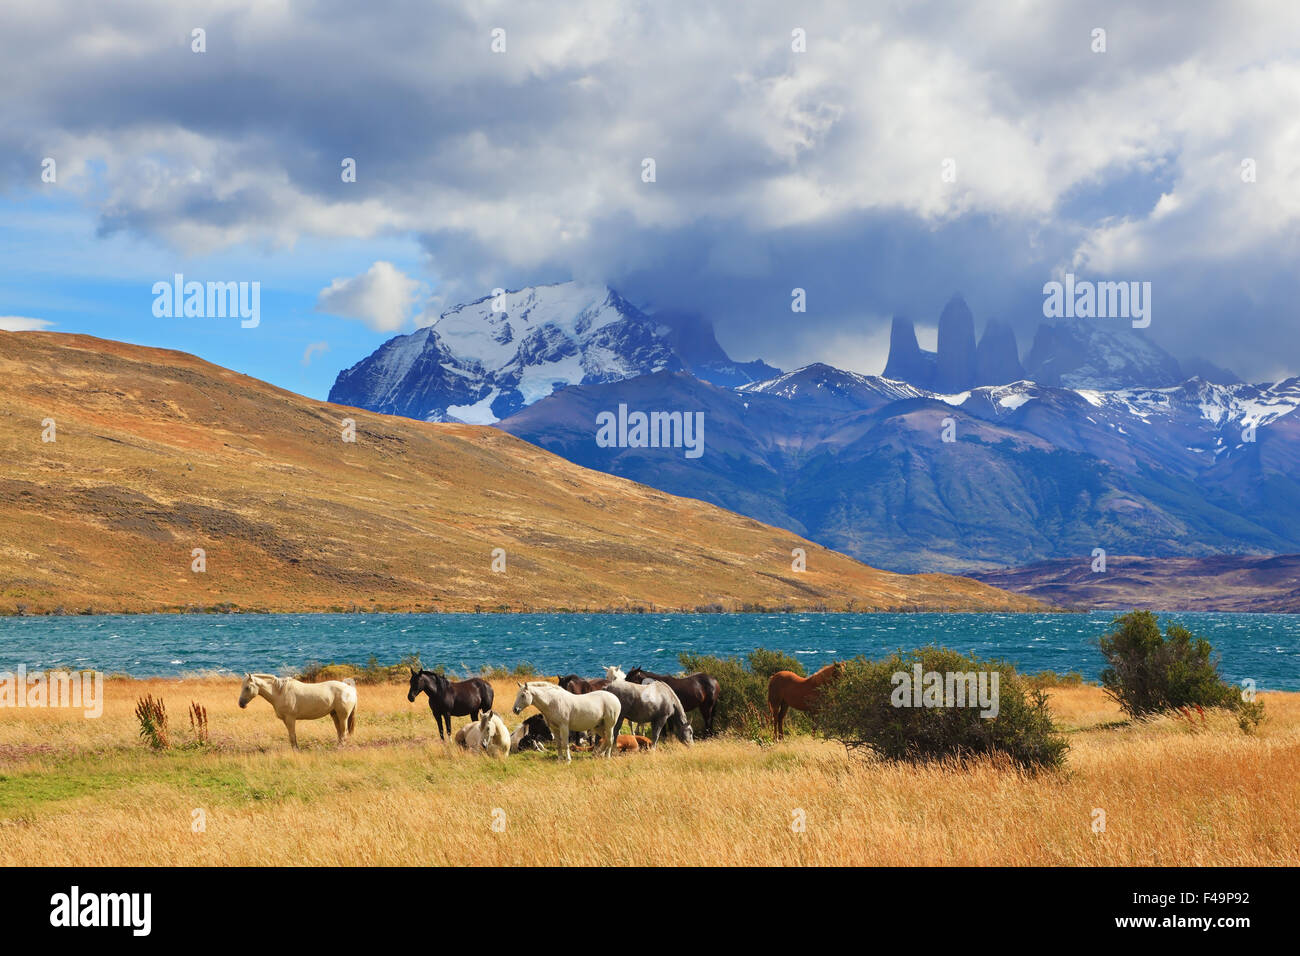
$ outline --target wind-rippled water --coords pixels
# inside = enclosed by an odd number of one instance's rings
[[[741,657],[759,645],[796,654],[810,671],[833,660],[935,644],[982,657],[1004,659],[1027,671],[1077,671],[1094,680],[1104,664],[1095,643],[1114,617],[1110,611],[1085,614],[735,614],[683,615],[621,614],[402,614],[136,615],[0,618],[0,670],[86,668],[141,677],[197,673],[292,672],[311,662],[364,664],[372,655],[385,664],[417,652],[426,666],[475,671],[486,665],[512,666],[525,660],[542,673],[597,673],[607,664],[672,672],[681,652]],[[1220,658],[1223,677],[1234,682],[1251,677],[1261,689],[1300,690],[1300,615],[1207,613],[1161,614],[1211,641]]]

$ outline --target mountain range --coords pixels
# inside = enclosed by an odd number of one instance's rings
[[[733,512],[585,469],[491,427],[426,423],[329,404],[291,393],[186,354],[70,334],[0,331],[0,447],[8,463],[0,477],[0,613],[85,613],[232,609],[282,611],[666,610],[815,609],[1040,609],[1037,601],[959,577],[890,574]],[[807,556],[804,571],[792,567],[796,548]]]
[[[814,365],[736,390],[720,389],[681,373],[661,373],[616,383],[566,389],[502,421],[500,428],[586,466],[712,502],[795,532],[873,564],[899,570],[1001,568],[1068,556],[1087,562],[1095,547],[1117,554],[1180,555],[1300,550],[1300,415],[1300,379],[1269,386],[1218,385],[1195,380],[1162,389],[1079,390],[1022,382],[942,396],[906,383]],[[703,411],[706,452],[696,460],[665,448],[600,447],[591,439],[596,414],[619,408]]]
[[[1042,322],[1023,357],[1009,324],[991,321],[977,338],[972,313],[960,296],[948,302],[939,318],[936,352],[922,350],[910,319],[895,317],[884,375],[864,375],[817,363],[784,374],[763,363],[734,363],[700,316],[642,314],[609,288],[564,285],[507,294],[507,310],[493,318],[482,300],[470,322],[456,309],[431,329],[396,339],[341,376],[330,398],[350,402],[345,384],[371,376],[387,351],[424,334],[419,351],[435,347],[457,356],[456,381],[469,378],[477,392],[450,403],[441,372],[426,387],[414,362],[365,400],[378,411],[406,408],[413,417],[465,417],[469,396],[505,431],[587,467],[715,504],[801,535],[876,566],[899,571],[985,572],[1053,560],[1091,562],[1095,548],[1111,554],[1188,557],[1300,551],[1300,378],[1255,386],[1204,360],[1178,361],[1138,330],[1099,321]],[[696,459],[665,443],[597,442],[596,416],[628,412],[701,414],[705,453]],[[470,346],[472,328],[491,330],[495,342],[504,326],[555,342],[574,364],[568,377],[554,374],[558,361],[518,347],[501,348],[490,362]]]
[[[423,420],[491,424],[566,386],[604,383],[661,371],[687,371],[704,381],[729,387],[762,380],[780,372],[762,362],[734,362],[717,342],[711,324],[698,315],[681,312],[644,313],[610,288],[571,282],[502,292],[446,311],[431,326],[391,339],[366,359],[340,373],[328,396],[331,402]]]

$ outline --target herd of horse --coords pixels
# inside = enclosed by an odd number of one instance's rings
[[[712,736],[721,687],[716,679],[703,671],[683,676],[664,675],[636,668],[626,673],[611,665],[600,679],[568,674],[554,682],[537,680],[519,683],[512,710],[516,716],[531,706],[538,710],[512,732],[495,709],[494,689],[480,676],[456,682],[435,671],[411,668],[407,702],[425,694],[442,741],[451,736],[454,743],[466,749],[499,757],[553,745],[560,760],[570,761],[574,746],[608,758],[616,751],[654,750],[667,729],[688,747],[695,740],[689,714],[698,710],[703,736]],[[340,745],[355,731],[358,697],[353,680],[312,683],[251,672],[244,677],[238,702],[242,709],[256,696],[266,698],[287,729],[291,746],[297,748],[295,721],[332,717]],[[843,672],[843,662],[835,662],[806,677],[784,669],[771,675],[768,686],[768,703],[776,739],[782,739],[789,708],[814,714],[821,689]],[[645,727],[645,734],[622,734],[623,722]],[[453,734],[451,717],[468,716],[471,721]]]

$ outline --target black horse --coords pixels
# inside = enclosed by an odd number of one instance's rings
[[[627,673],[626,678],[630,683],[640,683],[646,678],[662,681],[670,686],[677,695],[684,709],[689,712],[698,708],[704,725],[703,735],[712,735],[714,716],[720,690],[718,681],[707,673],[699,672],[682,677],[674,677],[635,668]]]
[[[544,716],[540,714],[535,714],[524,721],[524,725],[527,729],[518,742],[518,750],[532,749],[540,751],[544,749],[544,744],[554,741],[554,735]],[[588,745],[590,741],[589,735],[585,732],[570,731],[570,740],[571,746],[581,746]]]
[[[407,701],[413,702],[422,690],[427,694],[430,708],[438,727],[440,738],[446,740],[446,735],[451,733],[450,717],[468,715],[475,721],[479,720],[480,713],[492,710],[494,695],[493,688],[482,678],[471,678],[462,682],[454,682],[439,673],[426,670],[415,671],[412,667]]]

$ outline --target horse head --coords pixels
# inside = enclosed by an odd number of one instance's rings
[[[251,673],[247,673],[244,678],[241,687],[238,703],[240,708],[246,708],[249,702],[259,694],[260,682]]]
[[[624,679],[634,684],[642,682],[644,678],[648,676],[644,670],[638,667],[631,670],[624,675]]]
[[[682,712],[675,718],[676,726],[675,731],[680,741],[687,746],[693,745],[694,739],[694,735],[692,726],[688,718]]]
[[[612,682],[620,680],[627,680],[627,675],[616,665],[611,665],[604,668],[605,674],[607,681]]]
[[[414,702],[416,698],[421,691],[421,676],[423,672],[410,667],[410,681],[408,693],[408,702]]]
[[[517,715],[533,703],[534,697],[532,689],[528,684],[522,683],[518,684],[519,689],[513,705],[513,713]]]

